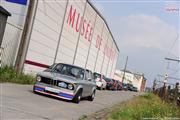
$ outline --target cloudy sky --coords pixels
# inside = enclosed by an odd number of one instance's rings
[[[169,62],[164,59],[166,57],[177,59],[179,59],[180,53],[180,40],[178,35],[180,26],[179,23],[180,18],[179,14],[179,10],[180,2],[176,1],[159,1],[143,0],[145,1],[140,0],[136,1],[136,0],[132,1],[110,0],[94,0],[92,2],[102,14],[105,18],[117,42],[120,49],[120,53],[117,65],[117,69],[123,69],[127,55],[129,58],[127,69],[133,72],[144,73],[148,81],[147,85],[151,86],[154,79],[162,80],[162,78],[157,76],[158,73],[163,75],[167,72],[169,76],[180,78],[180,65],[176,62]],[[173,83],[177,82],[177,80],[169,79],[169,82]]]

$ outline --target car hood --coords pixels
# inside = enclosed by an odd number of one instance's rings
[[[47,72],[43,71],[45,72],[41,72],[36,75],[39,75],[40,76],[49,78],[54,80],[58,80],[70,83],[76,83],[80,80],[78,80],[74,77],[69,76],[60,74],[58,73],[51,72]]]

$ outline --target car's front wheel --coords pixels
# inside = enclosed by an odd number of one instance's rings
[[[89,102],[90,101],[93,101],[95,97],[95,90],[94,90],[91,96],[88,97]]]
[[[79,103],[81,99],[82,95],[82,90],[79,90],[75,96],[73,100],[74,103]]]

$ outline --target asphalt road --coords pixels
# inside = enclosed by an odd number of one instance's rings
[[[32,86],[28,85],[19,85],[15,84],[3,83],[4,84],[0,84],[0,119],[3,120],[77,120],[80,116],[84,115],[88,115],[95,112],[100,110],[114,105],[115,104],[125,101],[129,99],[134,99],[132,98],[136,96],[141,94],[140,93],[125,91],[97,91],[96,96],[94,101],[92,102],[86,100],[82,100],[79,104],[77,104],[59,99],[56,99],[51,97],[35,94],[32,91]]]

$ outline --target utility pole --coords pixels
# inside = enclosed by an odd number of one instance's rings
[[[128,57],[127,55],[126,60],[124,71],[122,79],[122,85],[124,83],[125,75],[127,65],[128,61]]]
[[[153,82],[153,93],[155,93],[155,87],[156,89],[157,82],[156,77]]]
[[[164,82],[163,87],[163,92],[162,96],[163,100],[166,100],[167,94],[166,85],[169,77],[168,76],[167,70],[166,69],[166,74],[164,75],[164,79],[163,84]],[[180,60],[175,59],[171,58],[164,58],[165,60],[177,62],[178,62],[179,64]]]
[[[38,4],[38,0],[30,0],[29,4],[26,18],[23,30],[21,39],[20,44],[18,50],[17,57],[15,63],[15,68],[18,72],[22,72],[22,71],[24,64],[28,48],[30,40],[30,37],[32,32],[32,28],[33,26],[36,13]]]

